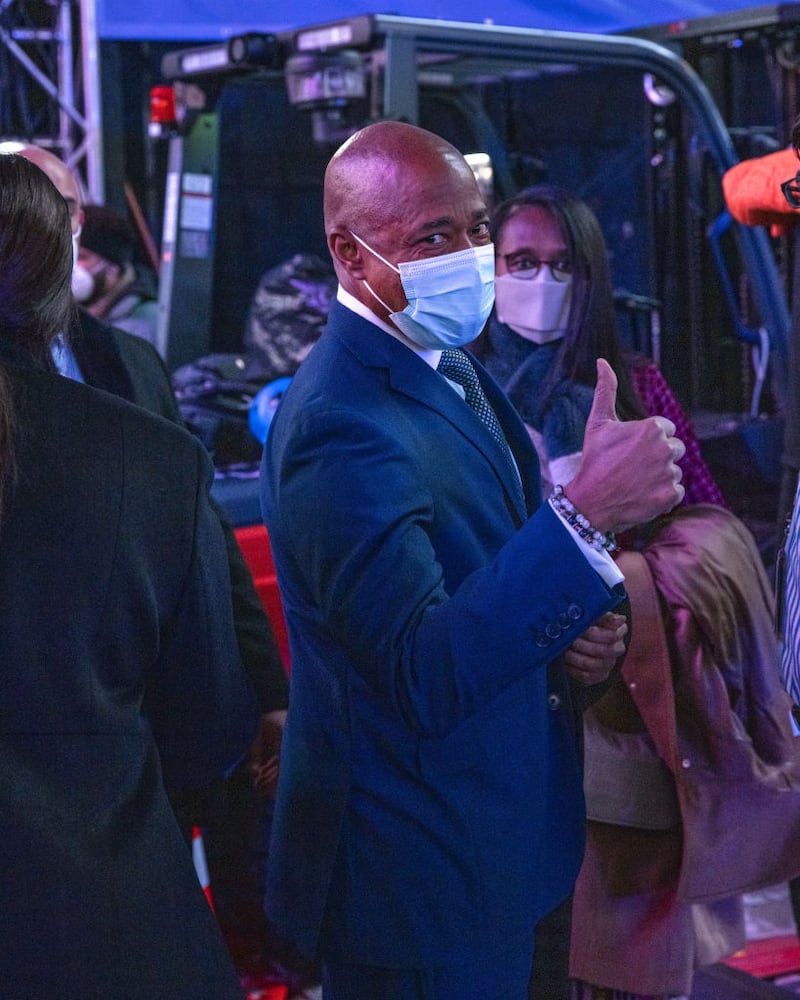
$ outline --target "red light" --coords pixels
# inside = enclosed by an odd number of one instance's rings
[[[165,85],[159,85],[150,89],[150,123],[161,125],[174,125],[176,121],[176,105],[174,87]]]

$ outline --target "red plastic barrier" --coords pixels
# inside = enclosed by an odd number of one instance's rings
[[[270,620],[284,665],[288,673],[290,669],[290,659],[287,633],[267,531],[262,524],[235,528],[235,535],[253,577],[254,583],[264,608]]]

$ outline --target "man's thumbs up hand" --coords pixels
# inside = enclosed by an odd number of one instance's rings
[[[609,363],[604,359],[598,359],[596,364],[597,370],[597,381],[592,405],[587,422],[587,432],[603,421],[610,420],[617,421],[616,406],[617,378]]]
[[[680,483],[681,471],[677,464],[685,451],[685,446],[675,435],[675,425],[663,416],[650,417],[640,420],[620,422],[616,414],[617,379],[609,364],[601,358],[597,362],[597,382],[592,407],[587,421],[581,465],[577,474],[564,490],[576,509],[602,532],[619,531],[647,521],[670,510],[684,498],[684,488]]]

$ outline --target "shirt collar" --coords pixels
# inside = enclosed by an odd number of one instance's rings
[[[436,369],[441,357],[441,350],[435,349],[426,349],[419,347],[401,334],[397,329],[380,318],[367,306],[339,285],[337,293],[337,300],[344,306],[389,334],[415,353],[431,367]]]

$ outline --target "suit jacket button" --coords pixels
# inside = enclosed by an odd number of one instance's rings
[[[559,709],[561,704],[561,700],[560,696],[554,693],[550,693],[548,696],[548,707],[551,711],[555,711]]]
[[[557,617],[557,621],[562,630],[566,630],[571,624],[571,620],[568,614],[562,611]]]
[[[573,603],[567,608],[567,614],[572,621],[578,621],[584,614],[584,609],[580,605]]]
[[[544,632],[539,632],[534,634],[534,641],[536,645],[543,648],[549,646],[551,641],[548,637]]]
[[[548,624],[545,629],[545,634],[552,640],[559,638],[562,633],[562,629],[558,625],[554,624]]]

